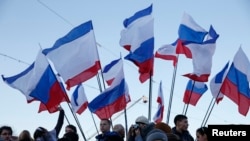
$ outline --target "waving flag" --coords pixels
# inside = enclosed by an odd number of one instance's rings
[[[207,31],[197,24],[189,14],[185,13],[184,12],[181,23],[178,30],[179,39],[183,41],[188,41],[196,43],[202,43],[207,33]]]
[[[147,8],[137,12],[131,17],[124,20],[123,24],[124,24],[125,29],[122,30],[121,33],[120,45],[122,46],[129,51],[130,51],[128,55],[124,57],[126,58],[125,59],[129,60],[135,64],[139,69],[140,76],[139,79],[141,83],[145,82],[148,79],[153,75],[154,49],[154,39],[153,22],[154,20],[151,14],[152,12],[152,5]]]
[[[154,122],[157,123],[161,122],[163,118],[164,110],[164,97],[162,89],[162,82],[160,82],[160,84],[158,92],[157,102],[159,103],[157,112],[156,113],[153,118]]]
[[[16,75],[11,77],[3,77],[2,75],[3,80],[10,86],[18,90],[26,96],[28,102],[31,102],[31,100],[37,100],[41,101],[39,112],[45,110],[44,107],[51,113],[55,112],[59,108],[57,108],[60,104],[61,102],[65,101],[69,102],[69,100],[65,91],[62,87],[60,83],[58,81],[47,60],[44,55],[40,51],[38,54],[35,62],[25,70],[19,74]]]
[[[186,104],[190,104],[194,106],[195,106],[200,98],[207,90],[208,89],[206,84],[202,82],[196,82],[192,80],[189,80],[188,84],[187,85],[186,90],[184,94],[183,101]]]
[[[205,41],[201,44],[192,43],[185,45],[188,46],[191,51],[192,55],[193,67],[193,73],[185,74],[184,76],[188,77],[193,80],[196,81],[203,82],[207,82],[211,72],[212,64],[212,58],[216,48],[216,40],[217,40],[219,36],[215,31],[213,27],[211,25],[206,41]]]
[[[176,42],[172,44],[162,45],[164,46],[162,46],[156,51],[155,56],[156,58],[160,58],[166,60],[172,60],[173,62],[173,66],[176,66],[178,59],[176,52]]]
[[[79,115],[86,110],[86,109],[88,105],[88,101],[83,87],[82,84],[81,84],[77,85],[77,86],[71,97],[71,103],[73,111],[79,114]]]
[[[110,87],[108,88],[103,92],[91,101],[88,106],[90,111],[93,113],[94,113],[101,119],[105,118],[109,118],[114,114],[126,108],[127,103],[130,102],[130,99],[128,87],[124,77],[123,67],[121,67],[115,78],[112,83]]]
[[[228,69],[229,63],[229,61],[219,73],[218,73],[211,79],[210,84],[210,88],[212,96],[216,99],[217,104],[222,100],[224,96],[221,92],[221,90],[220,92],[221,86],[223,82],[228,71],[227,71]]]
[[[62,38],[58,39],[52,47],[48,49],[44,49],[43,52],[52,62],[56,70],[61,76],[67,85],[68,91],[72,87],[86,81],[96,75],[101,67],[100,68],[100,63],[97,50],[95,38],[92,23],[92,21],[87,21],[89,22],[84,23],[73,29],[66,35]]]
[[[103,72],[103,76],[108,85],[111,85],[116,76],[119,75],[120,70],[123,68],[123,64],[121,59],[116,59],[118,60],[115,60],[110,63],[104,67]]]
[[[240,47],[236,54],[235,54],[233,62],[230,67],[226,77],[221,87],[221,92],[235,103],[239,106],[238,107],[239,113],[245,116],[246,116],[249,110],[250,102],[250,90],[249,86],[250,78],[250,64],[249,60],[246,55],[243,51],[241,47]]]

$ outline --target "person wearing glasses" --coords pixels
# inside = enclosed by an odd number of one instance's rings
[[[196,141],[208,141],[208,132],[209,132],[207,127],[201,127],[197,129],[196,132]]]
[[[12,141],[12,134],[13,132],[11,127],[9,126],[3,126],[1,127],[0,128],[0,140],[7,141]]]

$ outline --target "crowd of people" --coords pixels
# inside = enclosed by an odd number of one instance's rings
[[[135,123],[130,126],[126,134],[125,129],[122,124],[118,124],[112,125],[112,121],[109,119],[101,119],[99,129],[101,133],[96,136],[95,139],[97,141],[194,141],[196,138],[196,141],[208,141],[208,127],[201,127],[197,128],[196,133],[196,137],[194,137],[189,133],[188,128],[188,119],[186,115],[179,114],[174,117],[174,127],[171,127],[167,124],[163,122],[154,123],[149,121],[145,116],[140,116],[136,118]],[[55,126],[52,130],[48,130],[44,127],[39,127],[34,131],[33,136],[28,130],[24,130],[16,137],[12,136],[13,132],[11,127],[5,125],[0,128],[0,141],[79,141],[79,137],[78,135],[76,126],[70,124],[66,126],[63,136],[59,138],[59,134],[63,126],[64,120],[64,110],[59,107],[59,116],[57,122]]]

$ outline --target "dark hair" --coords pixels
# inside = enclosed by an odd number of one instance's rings
[[[79,137],[77,133],[75,132],[67,132],[69,133],[65,133],[63,137],[64,138],[65,138],[70,141],[78,141],[79,139]]]
[[[176,126],[177,122],[178,121],[182,121],[183,119],[187,119],[187,116],[180,114],[178,115],[176,115],[174,119],[174,123]]]
[[[9,126],[3,126],[1,127],[0,128],[0,135],[3,131],[4,130],[8,130],[12,136],[13,133],[12,128]]]
[[[112,125],[112,122],[108,119],[104,119],[106,118],[100,120],[103,121],[107,121],[110,126]]]
[[[33,135],[34,140],[36,140],[38,138],[43,136],[44,134],[45,132],[46,134],[46,129],[42,127],[38,127],[35,131]]]
[[[66,128],[70,128],[71,129],[76,133],[77,133],[77,128],[73,125],[70,124],[66,126]]]
[[[209,132],[207,127],[201,127],[199,128],[195,131],[202,135],[206,135],[204,134],[208,135]]]

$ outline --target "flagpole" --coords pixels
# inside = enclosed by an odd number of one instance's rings
[[[176,65],[175,64],[173,75],[171,89],[169,101],[168,109],[166,123],[169,124],[169,121],[171,109],[173,96],[174,89],[176,76],[177,68],[178,61],[177,62]],[[177,57],[177,60],[178,60],[179,54]]]
[[[70,110],[71,110],[72,115],[73,113],[73,117],[74,117],[77,124],[80,130],[85,141],[87,141],[82,129],[78,119],[72,109],[72,106],[71,108],[68,102],[66,103],[68,104]],[[55,76],[56,74],[57,77],[55,78],[60,79],[61,79],[62,82],[63,82],[62,78],[60,76],[60,74],[54,72],[54,69],[51,67],[53,72]],[[65,100],[66,98],[69,102],[69,99],[67,93],[67,92],[63,86],[65,92],[64,94]],[[39,42],[39,46],[42,51],[42,48]],[[48,62],[50,66],[51,66],[51,65],[49,60],[47,59]],[[57,81],[59,81],[58,79]]]
[[[192,88],[190,92],[189,99],[188,99],[188,104],[186,104],[184,105],[183,112],[184,115],[186,115],[189,104],[189,103],[191,99],[191,97],[193,92],[194,86],[195,85],[195,80],[194,83],[192,84]],[[186,108],[185,108],[186,107]],[[184,110],[185,109],[185,110]]]
[[[214,98],[212,98],[206,113],[205,115],[204,118],[201,124],[201,127],[205,126],[207,121],[210,115],[212,110],[214,106],[216,101],[216,99]],[[215,101],[213,102],[213,101]],[[213,104],[212,104],[213,103]],[[212,105],[212,106],[211,105]],[[212,108],[211,108],[212,107]]]
[[[50,11],[56,15],[60,18],[65,22],[72,26],[75,26],[73,24],[59,14],[44,3],[39,0],[37,0],[39,3],[45,7]],[[92,118],[94,122],[95,126],[96,126],[95,120],[94,119],[92,114]],[[83,133],[82,131],[83,136],[85,141],[87,141]],[[98,57],[99,59],[99,54],[97,49]],[[97,44],[99,45],[98,42]],[[100,88],[102,91],[101,87]],[[79,128],[81,129],[80,126]],[[101,64],[100,65],[101,67]],[[97,131],[98,133],[98,130]]]
[[[128,132],[127,118],[127,116],[126,107],[124,110],[125,124],[125,135],[127,136]],[[126,138],[127,138],[127,137],[126,137]]]
[[[150,75],[149,88],[149,101],[148,114],[148,120],[151,121],[151,114],[152,100],[152,70],[150,71]]]
[[[87,141],[87,140],[85,136],[79,121],[76,114],[75,113],[69,103],[67,103],[68,106],[73,116],[74,117],[77,124],[83,137],[85,141]]]
[[[214,105],[215,105],[216,101],[220,94],[221,91],[221,87],[220,87],[220,90],[218,92],[216,96],[216,98],[212,98],[212,100],[211,99],[210,106],[213,100],[215,101],[213,102],[212,108],[210,108],[210,110],[208,116],[206,116],[207,115],[209,109],[207,111],[206,115],[205,115],[204,119],[201,125],[201,126],[205,126],[211,114],[212,110],[214,108]],[[207,117],[205,121],[205,117]],[[227,72],[228,73],[228,72]],[[226,75],[227,75],[227,74]],[[221,85],[222,86],[222,85]],[[211,107],[211,106],[210,107]]]

